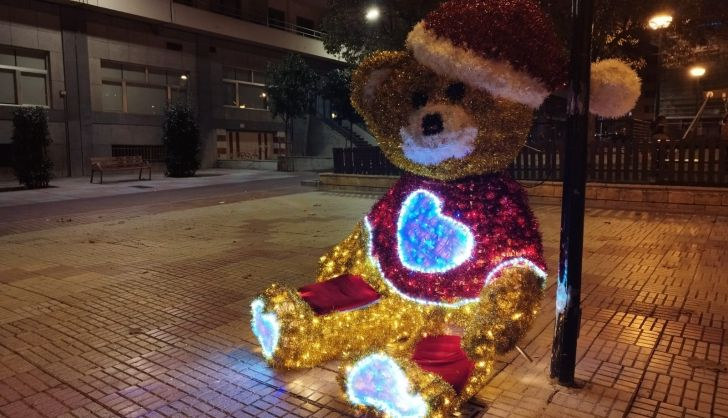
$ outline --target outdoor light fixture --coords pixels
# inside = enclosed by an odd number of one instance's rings
[[[184,81],[188,80],[188,78],[187,74],[182,74],[180,77],[181,80],[186,80]]]
[[[651,29],[656,30],[660,29],[664,29],[670,26],[673,20],[673,16],[666,14],[659,14],[654,16],[649,20],[648,24]]]
[[[260,95],[261,98],[266,98],[267,96],[268,95],[264,92],[263,91]]]
[[[331,114],[331,118],[334,119],[336,119],[338,115],[336,114],[338,113],[332,112]]]
[[[367,11],[365,16],[368,21],[375,21],[379,19],[381,14],[379,8],[376,6],[371,6]]]
[[[703,76],[706,74],[706,70],[704,67],[700,66],[694,66],[690,68],[689,73],[692,77],[694,77],[698,78]]]
[[[655,81],[654,120],[656,120],[660,115],[660,103],[661,77],[662,55],[661,51],[663,42],[664,30],[670,26],[673,20],[672,16],[668,14],[659,14],[654,16],[649,20],[648,24],[651,29],[657,33],[657,53]]]
[[[241,109],[245,109],[246,107],[247,106],[243,104],[238,107]]]

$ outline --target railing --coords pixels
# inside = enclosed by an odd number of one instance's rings
[[[728,140],[713,138],[685,140],[635,141],[629,138],[592,141],[588,147],[588,182],[708,186],[728,186]],[[530,142],[518,156],[508,170],[517,180],[541,181],[545,180],[560,181],[563,177],[561,164],[564,154],[564,141],[549,141]],[[334,149],[334,170],[338,173],[398,175],[402,172],[387,160],[379,148]]]
[[[293,24],[281,20],[270,18],[268,15],[245,12],[239,8],[226,6],[220,2],[207,0],[174,0],[174,2],[205,10],[253,23],[277,29],[315,39],[322,39],[323,32],[310,28]]]
[[[144,160],[153,163],[164,162],[166,154],[164,146],[160,145],[112,145],[112,157],[133,156],[141,155]]]
[[[364,147],[360,148],[333,148],[334,168],[335,173],[354,174],[381,175],[398,175],[402,174],[402,170],[393,165],[384,155],[379,147]]]
[[[357,128],[371,138],[374,136],[368,130],[366,125],[360,122],[343,119],[334,111],[330,100],[322,98],[320,95],[316,97],[314,113],[316,117],[323,121],[333,129],[346,138],[351,140],[356,147],[369,147],[373,145],[365,138],[357,132]],[[354,118],[361,120],[360,116]]]

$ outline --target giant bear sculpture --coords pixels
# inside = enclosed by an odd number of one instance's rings
[[[340,379],[347,400],[358,409],[394,417],[445,417],[482,388],[497,355],[511,350],[528,329],[538,311],[547,274],[538,226],[522,187],[503,172],[525,144],[535,111],[549,94],[565,86],[565,53],[548,18],[533,0],[452,0],[439,6],[409,33],[406,50],[375,53],[361,64],[353,76],[352,102],[378,140],[387,157],[406,172],[342,242],[321,258],[317,282],[297,290],[274,284],[252,302],[252,326],[265,358],[273,367],[306,368],[333,359],[342,359]],[[606,60],[593,66],[592,109],[603,116],[618,117],[633,107],[639,95],[640,81],[632,69],[617,60]]]

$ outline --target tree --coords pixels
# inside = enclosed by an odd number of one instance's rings
[[[329,101],[331,104],[332,111],[336,113],[338,118],[345,119],[355,123],[359,117],[352,105],[350,100],[351,90],[351,78],[352,72],[350,68],[333,69],[322,78],[320,91],[321,97]]]
[[[324,48],[330,53],[340,55],[343,59],[352,64],[356,64],[364,57],[377,50],[401,50],[407,35],[414,25],[428,13],[443,0],[423,0],[419,1],[401,0],[380,0],[377,4],[381,11],[381,17],[375,21],[369,22],[364,17],[368,8],[375,4],[370,0],[328,0],[328,14],[324,16],[322,24]]]
[[[286,151],[290,152],[293,141],[293,119],[306,115],[310,110],[317,91],[318,75],[312,70],[301,56],[296,54],[289,54],[278,63],[269,63],[266,72],[266,92],[270,111],[274,117],[282,117],[286,133]]]
[[[614,0],[596,0],[594,18],[593,59],[599,59],[616,57],[624,59],[638,69],[645,66],[647,55],[655,52],[650,46],[652,34],[647,25],[650,17],[659,12],[668,12],[675,17],[674,23],[665,33],[662,51],[665,66],[678,66],[698,60],[705,55],[722,51],[728,37],[728,10],[725,6],[725,0],[664,0],[658,1]],[[369,22],[365,19],[365,12],[373,3],[369,0],[329,0],[329,12],[323,19],[324,45],[328,53],[339,54],[348,62],[354,64],[371,52],[382,49],[402,50],[408,32],[423,16],[444,0],[426,0],[419,2],[400,0],[382,0],[378,2],[381,12],[380,20]],[[538,0],[554,20],[557,32],[561,35],[566,48],[568,41],[570,12],[572,0]]]
[[[344,68],[340,69],[335,69],[327,73],[322,80],[320,92],[321,97],[329,101],[331,105],[331,111],[337,115],[334,117],[340,121],[345,120],[349,122],[348,137],[350,146],[352,146],[352,142],[354,123],[361,121],[361,118],[356,111],[351,103],[351,80],[352,72],[350,68]]]
[[[14,128],[12,139],[13,169],[16,177],[20,183],[30,189],[48,187],[49,183],[53,176],[52,170],[53,164],[48,156],[47,147],[52,143],[49,134],[47,115],[45,108],[41,107],[21,107],[14,112],[13,122]]]
[[[661,50],[663,65],[670,67],[682,66],[700,59],[707,53],[714,53],[728,38],[728,13],[725,9],[724,0],[666,0],[658,2],[640,2],[632,0],[596,0],[592,46],[592,55],[594,60],[615,57],[624,59],[638,69],[645,66],[647,55],[655,51],[649,45],[654,42],[654,34],[648,27],[649,18],[658,13],[668,13],[674,17],[673,25],[664,30]],[[570,9],[571,0],[541,0],[543,7],[549,11],[560,34],[567,35],[569,13],[558,12]],[[565,43],[568,39],[564,35]]]
[[[201,146],[199,128],[192,109],[187,104],[176,104],[168,107],[165,112],[163,126],[163,143],[166,149],[166,165],[167,175],[171,177],[193,177],[200,164],[199,154]]]

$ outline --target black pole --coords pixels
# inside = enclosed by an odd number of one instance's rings
[[[661,84],[662,51],[663,37],[663,33],[664,29],[659,28],[661,29],[657,29],[658,33],[657,52],[656,64],[655,87],[654,121],[655,119],[655,122],[660,115],[660,102],[661,98],[660,94]]]
[[[560,255],[557,289],[557,317],[552,351],[551,378],[557,378],[560,384],[573,387],[576,358],[576,349],[581,315],[580,302],[586,179],[587,147],[589,109],[589,90],[591,59],[590,55],[593,11],[593,0],[572,0],[572,41],[570,57],[569,77],[570,81],[567,114],[567,129],[563,192]]]

